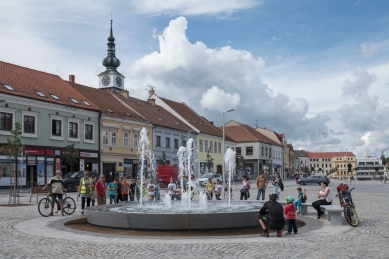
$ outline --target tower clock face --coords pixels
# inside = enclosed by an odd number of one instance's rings
[[[110,83],[110,77],[107,75],[105,75],[102,79],[102,83],[104,86],[108,86]]]
[[[116,78],[116,85],[119,87],[123,86],[122,85],[122,80],[118,75]]]

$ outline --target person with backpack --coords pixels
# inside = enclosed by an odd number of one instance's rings
[[[272,181],[273,187],[273,193],[276,193],[277,195],[277,201],[279,201],[280,191],[283,191],[284,187],[282,180],[280,177],[279,173],[276,173],[275,176],[274,180]]]

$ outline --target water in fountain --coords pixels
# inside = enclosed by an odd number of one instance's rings
[[[144,207],[143,206],[143,196],[142,198],[143,193],[144,165],[144,163],[147,159],[151,165],[152,171],[154,171],[153,164],[154,156],[152,151],[150,148],[150,144],[149,140],[147,136],[147,130],[143,127],[140,133],[140,138],[138,144],[138,152],[140,155],[141,168],[140,177],[141,181],[140,188],[140,208]]]
[[[204,210],[208,209],[207,208],[207,202],[208,196],[207,198],[206,192],[205,194],[202,190],[200,193],[199,200],[199,207]]]
[[[235,151],[230,148],[228,148],[224,156],[224,161],[225,165],[228,169],[228,179],[228,186],[229,190],[228,193],[229,195],[227,196],[230,196],[231,183],[231,179],[234,174],[235,165],[236,153]],[[230,197],[226,197],[228,198],[228,203],[229,207],[231,205],[231,201]]]
[[[191,162],[192,156],[194,152],[194,145],[193,138],[190,138],[187,142],[186,150],[187,158],[187,172],[189,185],[188,183],[187,194],[191,193],[192,182],[191,177],[191,171],[192,164]],[[189,211],[191,208],[191,203],[190,194],[188,203]]]
[[[170,209],[172,208],[172,204],[170,195],[166,192],[165,191],[165,196],[163,202],[166,208]]]
[[[181,146],[178,150],[177,155],[179,163],[179,173],[181,190],[181,194],[183,194],[183,178],[185,175],[185,165],[187,153],[187,151],[185,147]]]

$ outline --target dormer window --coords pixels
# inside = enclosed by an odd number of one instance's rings
[[[51,97],[56,100],[59,100],[60,98],[53,94],[51,94]]]
[[[162,119],[158,118],[159,121],[162,121]]]
[[[85,105],[90,106],[92,106],[86,101],[82,101]]]
[[[42,92],[38,91],[35,92],[41,97],[46,97]]]
[[[111,113],[113,113],[113,111],[109,109],[107,111]]]
[[[11,86],[6,84],[1,84],[8,90],[14,91],[14,90]]]
[[[70,98],[71,101],[77,104],[79,104],[79,103],[76,99],[72,98]]]
[[[127,116],[131,116],[131,114],[127,113],[126,114]]]

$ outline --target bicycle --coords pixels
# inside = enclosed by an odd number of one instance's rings
[[[51,207],[53,203],[56,203],[57,207],[56,205],[57,211],[54,213],[58,213],[60,209],[60,205],[55,194],[51,193],[51,189],[50,187],[50,191],[46,198],[43,198],[39,201],[38,206],[38,210],[40,214],[44,217],[49,217],[52,211],[51,212]],[[76,204],[73,198],[69,197],[66,197],[63,201],[63,212],[69,215],[73,214],[76,208]]]
[[[341,183],[337,188],[338,194],[335,196],[339,197],[340,205],[340,206],[344,208],[344,215],[346,220],[351,226],[355,227],[359,224],[359,219],[357,213],[355,209],[355,205],[353,202],[351,194],[352,190],[356,188],[355,187],[349,190],[349,188],[347,184],[345,184]]]

